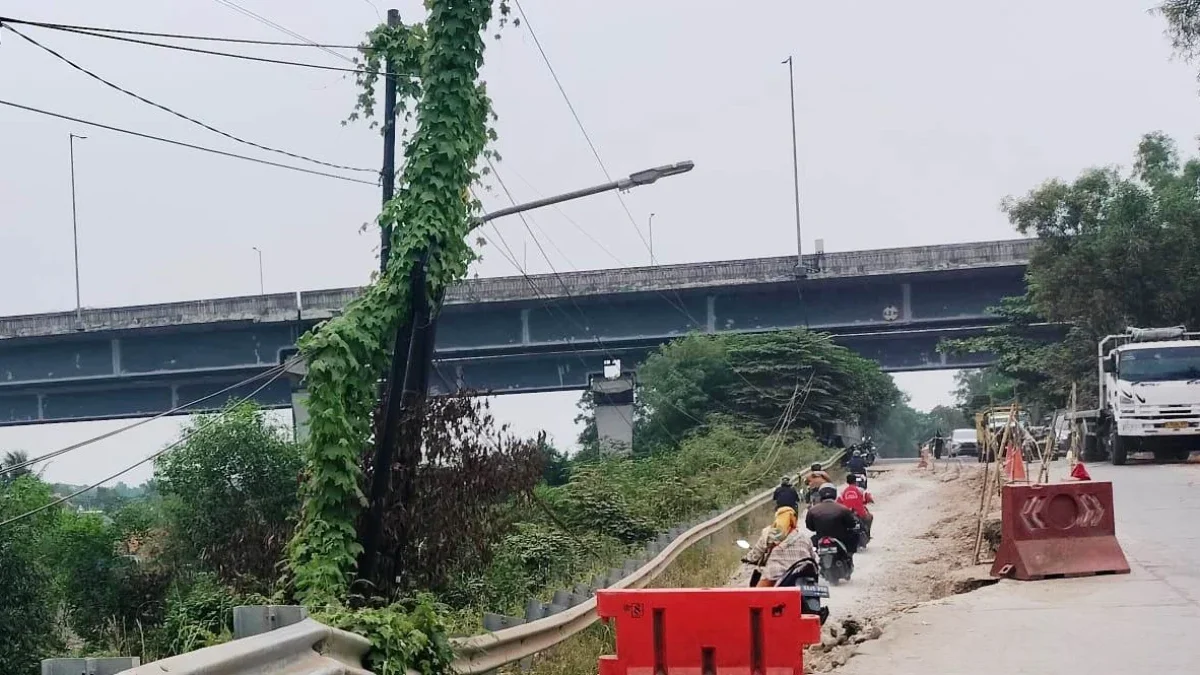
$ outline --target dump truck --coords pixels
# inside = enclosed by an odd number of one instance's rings
[[[1123,334],[1105,336],[1098,344],[1099,409],[1072,414],[1085,434],[1085,455],[1106,455],[1113,465],[1124,465],[1132,453],[1152,453],[1157,461],[1186,460],[1193,450],[1200,450],[1200,333],[1189,331],[1183,326],[1160,328],[1127,328]]]

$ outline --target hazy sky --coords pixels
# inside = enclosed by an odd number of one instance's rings
[[[690,158],[698,167],[690,174],[632,192],[625,198],[642,231],[653,211],[655,257],[667,263],[785,254],[795,251],[786,57],[795,56],[805,246],[822,237],[829,251],[994,239],[1014,236],[997,205],[1004,195],[1022,193],[1050,176],[1072,176],[1087,166],[1127,162],[1140,134],[1159,128],[1190,147],[1200,126],[1200,101],[1192,68],[1172,61],[1160,19],[1145,13],[1151,3],[1125,0],[836,2],[610,1],[603,3],[521,0],[531,22],[612,175]],[[358,231],[378,211],[378,189],[216,157],[0,107],[0,316],[73,308],[68,133],[87,135],[76,147],[83,304],[98,307],[258,293],[257,246],[264,251],[267,293],[365,283],[374,262],[377,234]],[[377,167],[381,139],[363,125],[340,126],[357,92],[342,74],[166,51],[29,28],[26,33],[118,84],[244,138],[341,164]],[[484,75],[498,111],[502,176],[520,201],[596,183],[604,177],[524,27],[489,41]],[[7,32],[0,36],[0,99],[238,152],[253,152],[105,87]],[[145,30],[288,40],[287,36],[234,10],[225,0],[122,0],[0,0],[0,14],[21,18]],[[540,212],[532,219],[557,271],[646,264],[650,254],[611,194]],[[319,42],[353,43],[378,20],[383,0],[238,0],[239,5]],[[46,475],[81,483],[147,454],[171,438],[180,421],[168,419],[61,458]],[[575,393],[501,398],[495,409],[520,431],[548,428],[564,445],[572,440]],[[42,453],[116,425],[91,423],[0,430],[0,445]],[[897,377],[919,408],[946,401],[951,376],[941,373]],[[550,271],[517,219],[496,224],[530,273]],[[245,53],[338,66],[346,63],[316,49],[244,48]],[[514,274],[511,264],[488,250],[476,270],[483,276]],[[420,15],[418,1],[394,2],[406,18]],[[581,229],[605,244],[601,251]]]

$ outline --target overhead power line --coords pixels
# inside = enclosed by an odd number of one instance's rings
[[[354,74],[367,73],[383,74],[376,71],[370,71],[359,68],[352,68],[254,56],[243,54],[205,49],[152,41],[119,35],[87,31],[89,30],[63,27],[43,26],[49,29],[98,38],[139,45],[198,54],[222,57],[245,61],[256,62]],[[6,19],[0,19],[0,23],[19,23]],[[354,64],[353,59],[349,61]]]
[[[147,457],[123,469],[92,484],[86,486],[70,494],[0,522],[0,528],[30,517],[46,510],[52,508],[103,485],[122,476],[136,468],[154,460],[181,445],[196,433],[202,431],[223,418],[224,413],[218,413],[198,424],[191,434],[183,435],[179,439]],[[243,402],[249,400],[270,385],[282,375],[284,369],[280,368],[276,374],[248,395],[239,401]]]
[[[83,119],[59,113],[0,99],[0,105],[90,126],[141,138],[227,157],[308,174],[368,185],[377,186],[379,181],[371,181],[272,161],[220,150],[123,128]]]
[[[326,44],[311,42],[295,42],[260,40],[239,38],[144,31],[46,22],[0,17],[0,22],[65,31],[95,33],[104,33],[120,35],[211,42],[260,46],[269,46],[361,50],[365,47],[355,45]]]
[[[74,69],[107,86],[146,104],[185,120],[228,139],[262,150],[323,166],[336,169],[367,173],[378,173],[378,170],[335,164],[250,141],[216,128],[206,123],[151,100],[112,82],[83,67],[51,48],[26,35],[10,25],[0,23],[0,27],[3,27],[58,59]]]
[[[294,38],[302,41],[320,49],[335,57],[354,64],[354,60],[319,44],[312,40],[242,6],[231,0],[215,0],[216,2]]]
[[[51,452],[27,460],[18,464],[0,467],[0,475],[16,471],[49,460],[109,438],[168,416],[179,414],[188,409],[209,401],[221,395],[226,394],[282,371],[301,359],[297,356],[268,370],[195,400],[179,405],[152,417],[145,418],[133,423]]]
[[[581,119],[565,89],[553,65],[536,34],[534,29],[518,0],[513,1],[533,41],[553,79],[570,112],[607,180],[611,182],[612,178],[596,146]],[[631,224],[645,247],[652,252],[650,245],[619,191],[614,193]]]

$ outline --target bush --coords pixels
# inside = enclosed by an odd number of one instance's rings
[[[259,591],[275,578],[276,570],[291,530],[289,520],[298,510],[298,479],[303,464],[298,446],[289,439],[287,430],[267,419],[262,411],[251,404],[239,404],[222,412],[220,417],[205,416],[196,419],[183,431],[187,438],[180,446],[155,461],[155,477],[165,501],[170,547],[182,564],[192,564],[215,573],[221,580]]]
[[[366,658],[367,668],[378,675],[402,675],[410,670],[425,675],[443,675],[449,672],[454,653],[446,634],[446,626],[442,616],[445,608],[437,604],[431,596],[422,593],[412,602],[354,609],[338,607],[328,608],[317,613],[315,618],[331,626],[364,636],[370,640],[372,647]]]
[[[253,604],[255,599],[246,599],[221,584],[214,576],[202,575],[193,580],[187,587],[177,586],[169,595],[160,637],[161,650],[164,656],[175,655],[225,642],[232,638],[232,609],[243,604]]]
[[[0,528],[0,673],[37,673],[39,660],[51,656],[63,646],[56,627],[56,597],[53,579],[44,550],[44,537],[55,525],[59,511],[51,509]],[[0,483],[0,520],[21,514],[51,501],[51,489],[31,474]]]

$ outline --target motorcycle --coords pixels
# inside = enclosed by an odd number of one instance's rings
[[[864,459],[867,466],[873,465],[877,459],[877,450],[871,438],[867,437],[863,441],[861,449],[864,455]]]
[[[870,532],[863,521],[860,519],[858,527],[858,551],[863,551],[869,544],[871,537]]]
[[[820,537],[816,543],[816,551],[818,558],[821,576],[827,580],[833,585],[837,585],[844,581],[849,581],[853,572],[853,562],[851,556],[839,540],[829,537]]]
[[[784,574],[780,581],[776,583],[776,587],[798,587],[801,591],[801,613],[817,617],[823,626],[829,615],[829,608],[823,604],[822,599],[829,597],[829,586],[820,583],[819,570],[816,562],[810,559],[806,559],[793,564]],[[755,566],[749,582],[749,587],[756,587],[761,579],[761,566],[743,558],[742,563]],[[743,550],[751,549],[751,545],[746,540],[737,540],[736,545]]]

